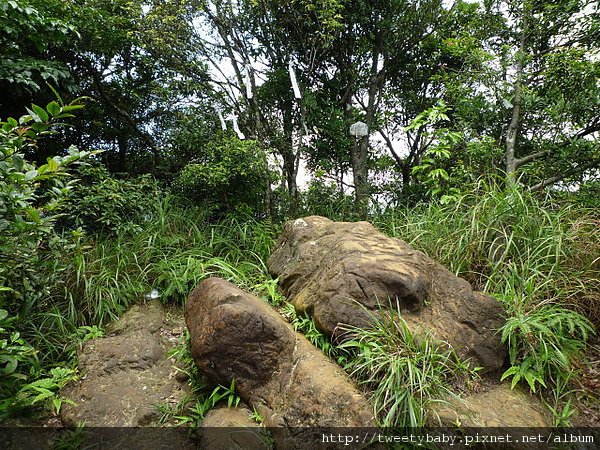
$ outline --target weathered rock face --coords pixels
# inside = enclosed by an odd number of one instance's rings
[[[155,405],[162,403],[176,404],[184,395],[184,385],[177,380],[176,371],[166,351],[184,333],[180,323],[171,323],[166,320],[165,313],[157,300],[144,305],[133,306],[109,332],[108,336],[87,342],[79,353],[79,369],[83,376],[79,382],[68,385],[60,392],[62,396],[74,401],[75,405],[64,404],[61,410],[61,418],[65,426],[75,426],[81,422],[90,427],[128,427],[153,425],[159,417],[159,413]]]
[[[537,397],[525,393],[518,388],[511,390],[509,382],[497,385],[489,386],[485,392],[471,394],[462,399],[447,399],[447,403],[441,403],[434,407],[430,422],[430,426],[456,426],[458,421],[463,427],[514,428],[523,427],[542,428],[552,426],[547,410]]]
[[[500,342],[497,331],[503,324],[503,308],[493,298],[474,291],[468,283],[401,240],[388,237],[366,222],[349,223],[332,221],[322,217],[312,216],[286,223],[268,264],[271,274],[278,278],[283,291],[299,312],[308,312],[323,332],[333,334],[339,323],[365,327],[373,313],[377,314],[378,306],[398,305],[403,318],[413,330],[423,327],[431,329],[435,338],[448,342],[464,358],[472,358],[474,363],[489,372],[499,370],[505,362],[506,351]]]
[[[191,293],[185,308],[185,318],[190,333],[192,355],[200,370],[214,382],[227,385],[235,378],[237,391],[241,398],[260,413],[266,426],[305,427],[312,426],[347,427],[374,426],[371,409],[367,401],[347,379],[339,367],[314,347],[302,336],[294,332],[290,325],[268,305],[256,297],[242,291],[227,281],[215,277],[204,281]]]

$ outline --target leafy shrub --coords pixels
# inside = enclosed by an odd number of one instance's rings
[[[17,120],[9,117],[6,122],[0,122],[0,263],[0,285],[4,288],[0,293],[0,307],[4,305],[10,312],[15,313],[17,304],[21,305],[43,295],[49,272],[46,268],[43,251],[53,244],[53,228],[60,203],[71,187],[65,180],[67,166],[90,154],[90,152],[80,152],[74,147],[69,148],[68,156],[49,158],[46,163],[38,167],[33,163],[26,160],[24,154],[29,147],[35,147],[39,138],[52,133],[53,122],[70,116],[69,112],[82,107],[76,104],[60,105],[56,102],[50,102],[46,109],[33,105],[29,115],[24,116]]]
[[[119,227],[135,227],[136,223],[155,218],[158,200],[164,194],[156,181],[148,175],[141,176],[133,179],[118,179],[112,176],[102,164],[80,166],[74,174],[78,179],[69,192],[62,208],[64,214],[61,220],[61,226],[74,228],[81,227],[90,232],[114,233]]]
[[[405,129],[408,130],[421,132],[431,140],[433,144],[425,151],[420,163],[412,168],[412,172],[416,180],[427,187],[427,195],[434,199],[438,199],[442,203],[448,203],[454,201],[460,193],[460,189],[453,183],[455,176],[451,178],[448,172],[444,167],[445,163],[450,160],[452,152],[463,140],[463,134],[438,125],[450,121],[446,113],[450,110],[441,99],[437,104],[417,115]],[[434,127],[434,131],[428,131],[428,127]]]
[[[65,42],[70,35],[76,35],[75,27],[69,22],[53,17],[33,2],[25,0],[3,1],[0,5],[0,65],[0,80],[6,80],[17,93],[24,89],[30,92],[40,90],[40,86],[44,81],[58,84],[71,78],[68,67],[63,63],[40,55],[46,55],[46,51],[53,46]]]
[[[53,101],[44,108],[32,104],[29,114],[18,119],[9,118],[0,124],[0,337],[0,370],[3,376],[0,385],[3,400],[0,404],[0,415],[4,415],[14,402],[13,396],[29,386],[40,394],[41,385],[32,385],[42,373],[37,357],[38,349],[24,332],[32,320],[31,311],[43,304],[49,293],[49,287],[55,284],[57,273],[54,258],[66,242],[53,231],[59,206],[71,187],[66,180],[68,166],[91,154],[91,152],[80,152],[74,147],[69,148],[67,156],[49,158],[45,164],[39,166],[26,160],[25,155],[28,148],[35,147],[39,138],[51,134],[56,121],[73,116],[69,112],[82,108],[75,102],[65,106],[59,98],[60,103]],[[39,396],[23,398],[21,403],[33,404],[38,402]]]
[[[253,212],[260,212],[264,207],[264,198],[269,177],[264,154],[255,141],[247,140],[243,141],[232,135],[221,133],[216,136],[203,150],[201,157],[184,167],[174,181],[173,190],[180,196],[196,205],[207,205],[213,208],[218,215],[237,210]]]
[[[55,414],[59,413],[63,403],[73,403],[72,401],[59,396],[58,391],[69,382],[77,379],[76,370],[74,369],[62,367],[55,367],[50,370],[47,377],[39,378],[32,382],[25,384],[18,392],[15,397],[15,404],[11,407],[29,407],[39,405],[50,406]]]
[[[36,354],[36,350],[27,342],[22,338],[19,332],[14,330],[13,324],[16,318],[9,316],[6,310],[0,308],[0,400],[0,419],[2,416],[2,411],[6,410],[11,402],[10,397],[19,390],[20,385],[29,378],[34,377],[40,372],[40,366]]]
[[[548,381],[552,381],[555,385],[560,385],[562,380],[568,379],[573,369],[572,363],[575,357],[580,356],[585,346],[589,335],[593,333],[594,329],[590,322],[578,313],[555,305],[543,304],[532,309],[513,311],[503,328],[501,337],[503,342],[508,344],[511,367],[502,375],[502,379],[511,378],[513,387],[520,381],[525,381],[534,393],[536,389],[536,382],[545,387]]]
[[[598,179],[586,181],[580,184],[578,190],[574,192],[559,192],[562,196],[579,204],[584,207],[597,210],[600,210],[600,180]]]

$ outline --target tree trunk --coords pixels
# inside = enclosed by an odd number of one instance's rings
[[[355,189],[355,203],[357,212],[361,218],[366,218],[368,209],[368,204],[371,190],[368,181],[368,165],[369,143],[369,135],[362,137],[359,141],[354,143],[351,149],[351,158]],[[376,108],[377,96],[381,86],[385,68],[378,69],[381,54],[379,48],[379,36],[374,44],[368,90],[368,100],[365,121],[370,132],[373,126]]]
[[[506,140],[505,155],[505,164],[506,182],[507,186],[514,186],[516,182],[517,159],[515,156],[515,150],[521,112],[522,79],[523,67],[522,63],[518,61],[516,69],[516,79],[513,85],[514,89],[514,94],[513,107],[511,121],[508,127]]]
[[[402,195],[405,201],[409,200],[408,199],[410,186],[412,168],[408,161],[402,166],[401,172],[402,174]]]
[[[516,143],[518,135],[519,123],[521,119],[522,94],[524,67],[524,59],[525,55],[528,23],[528,3],[524,2],[523,7],[521,25],[521,37],[518,51],[516,57],[516,69],[515,80],[513,84],[513,90],[514,94],[511,120],[507,130],[505,153],[505,162],[506,184],[509,188],[515,185],[517,176],[516,172],[519,164],[515,154]]]
[[[128,144],[123,134],[121,134],[117,137],[118,151],[118,165],[117,170],[113,170],[116,172],[126,172],[126,161],[128,150]]]
[[[293,128],[292,105],[290,99],[281,99],[280,103],[280,107],[283,117],[283,130],[285,138],[283,144],[284,147],[280,149],[280,153],[283,159],[283,168],[287,186],[287,190],[290,197],[290,209],[289,214],[295,215],[298,209],[298,195],[297,180],[299,152],[294,153],[293,134]]]
[[[293,203],[298,196],[297,179],[297,171],[296,156],[291,149],[286,149],[288,150],[282,152],[283,160],[284,160],[283,165],[285,174],[287,189]]]
[[[353,172],[353,178],[355,189],[355,203],[357,212],[361,218],[366,218],[369,199],[370,197],[370,187],[368,181],[368,167],[367,163],[368,159],[369,136],[365,136],[359,140],[354,140],[351,153],[351,157]]]

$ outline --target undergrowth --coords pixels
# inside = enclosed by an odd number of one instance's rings
[[[46,359],[63,358],[66,343],[65,338],[82,325],[104,324],[119,317],[130,305],[142,299],[153,290],[163,303],[183,305],[189,293],[201,280],[213,276],[224,278],[274,303],[281,300],[275,288],[277,282],[269,277],[265,262],[273,245],[276,228],[269,223],[231,217],[214,224],[210,223],[201,208],[185,208],[175,203],[171,197],[166,196],[161,199],[153,217],[141,223],[118,227],[114,234],[93,238],[77,231],[75,243],[62,256],[62,273],[39,317],[31,321],[36,342],[44,342]]]
[[[535,393],[538,386],[547,387],[556,401],[552,408],[556,423],[564,424],[570,413],[571,404],[566,396],[566,381],[575,379],[576,363],[585,349],[586,342],[600,322],[600,230],[597,212],[555,203],[549,198],[542,200],[518,188],[506,189],[481,184],[478,191],[461,197],[454,203],[443,205],[434,203],[410,209],[393,209],[377,219],[379,227],[392,236],[401,238],[469,281],[475,288],[491,294],[501,302],[507,311],[507,321],[499,332],[502,340],[509,347],[510,367],[503,375],[502,379],[511,379],[512,385],[522,382]]]
[[[305,314],[298,314],[291,303],[286,303],[281,312],[290,322],[295,330],[302,333],[310,342],[343,367],[345,371],[367,391],[373,404],[375,417],[379,426],[397,428],[423,427],[435,403],[443,403],[448,396],[455,396],[455,390],[466,389],[477,377],[477,371],[464,362],[445,344],[436,341],[430,333],[418,334],[412,332],[396,310],[380,310],[380,317],[372,316],[372,327],[362,328],[345,325],[339,328],[340,335],[338,339],[341,343],[334,345],[329,337],[319,330],[312,319]]]
[[[422,334],[412,332],[396,310],[392,309],[388,311],[381,311],[382,318],[372,317],[372,327],[364,328],[345,326],[341,329],[346,338],[339,348],[349,353],[345,370],[371,393],[371,398],[378,423],[382,427],[404,428],[421,427],[425,425],[434,404],[444,402],[446,397],[455,395],[454,390],[458,385],[469,382],[476,376],[476,372],[460,359],[448,346],[436,341],[429,332]]]
[[[150,295],[157,295],[163,303],[183,305],[189,293],[201,280],[213,276],[222,277],[274,304],[282,301],[276,288],[277,282],[269,276],[265,263],[273,245],[277,227],[266,221],[258,221],[248,217],[226,217],[218,222],[211,222],[203,209],[181,206],[170,195],[163,195],[142,221],[130,222],[124,219],[111,231],[90,236],[81,228],[64,230],[60,238],[64,244],[61,253],[52,252],[52,283],[42,301],[33,302],[18,318],[5,317],[0,308],[0,348],[3,358],[11,358],[2,369],[14,379],[2,395],[0,418],[24,407],[37,406],[40,402],[36,396],[23,396],[20,392],[39,388],[38,379],[55,379],[51,392],[57,392],[63,383],[50,372],[56,365],[70,369],[76,365],[74,343],[97,336],[104,324],[119,317],[131,305]]]
[[[292,303],[285,302],[282,306],[280,312],[292,326],[295,331],[302,334],[316,347],[339,364],[343,366],[346,362],[346,355],[336,346],[332,343],[331,338],[318,329],[312,318],[306,313],[298,313]]]

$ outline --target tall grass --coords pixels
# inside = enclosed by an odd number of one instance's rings
[[[600,223],[597,212],[554,203],[548,198],[542,200],[517,188],[505,189],[481,184],[477,192],[463,196],[455,204],[429,204],[410,209],[392,209],[377,219],[378,226],[390,235],[401,238],[446,266],[458,275],[467,279],[475,288],[493,295],[504,305],[509,319],[499,333],[509,349],[511,366],[502,377],[512,378],[513,384],[523,381],[535,392],[537,384],[554,388],[563,385],[574,368],[573,362],[584,350],[586,341],[600,321]]]
[[[346,339],[338,348],[349,353],[346,360],[345,370],[370,392],[375,415],[380,426],[404,428],[425,426],[432,404],[443,402],[445,397],[454,395],[453,386],[471,381],[476,374],[445,344],[434,340],[429,331],[419,334],[413,333],[402,318],[398,304],[396,310],[381,311],[383,319],[372,317],[372,327],[366,328],[343,326],[341,329]]]
[[[182,305],[190,292],[201,280],[211,276],[222,277],[271,301],[279,301],[274,282],[269,276],[265,263],[272,249],[277,229],[272,223],[229,217],[211,224],[204,209],[182,207],[167,196],[161,200],[154,213],[143,222],[119,227],[116,233],[108,236],[85,236],[80,234],[73,245],[62,255],[62,271],[57,285],[52,288],[47,304],[39,306],[37,315],[30,321],[36,342],[44,342],[44,359],[61,359],[69,348],[69,338],[80,326],[104,324],[119,317],[129,305],[142,300],[155,288],[162,302]]]
[[[466,279],[476,288],[494,295],[500,299],[509,311],[523,311],[542,304],[553,303],[577,308],[596,324],[600,324],[600,219],[597,212],[544,202],[518,188],[505,190],[492,186],[481,185],[478,191],[464,196],[455,203],[446,205],[430,204],[408,209],[392,209],[377,219],[378,226],[385,232],[406,241]]]

